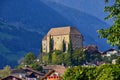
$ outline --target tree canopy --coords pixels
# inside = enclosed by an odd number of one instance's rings
[[[35,57],[34,53],[30,52],[28,53],[27,54],[24,59],[23,63],[26,65],[29,65],[34,63],[36,59],[36,55]]]
[[[11,67],[7,65],[7,66],[4,67],[3,70],[0,70],[0,77],[4,78],[5,77],[11,75]]]
[[[120,76],[120,65],[119,65],[105,64],[107,65],[103,65],[94,67],[93,66],[83,67],[79,66],[70,68],[69,67],[63,76],[63,80],[119,80]]]
[[[112,19],[113,21],[113,23],[109,28],[105,29],[98,30],[98,34],[99,33],[101,38],[106,38],[108,43],[109,43],[113,46],[117,46],[119,50],[120,48],[120,0],[115,0],[113,5],[109,6],[105,6],[104,10],[105,12],[109,12],[109,15],[104,19]],[[109,2],[109,0],[104,0],[107,2]]]

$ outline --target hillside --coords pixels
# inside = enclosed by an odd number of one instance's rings
[[[72,23],[73,21],[73,26],[77,27],[82,34],[83,34],[84,38],[85,42],[84,40],[84,45],[93,44],[97,45],[98,46],[100,50],[104,50],[109,48],[109,46],[104,39],[102,39],[98,38],[98,35],[97,30],[98,30],[102,28],[107,28],[109,25],[103,21],[94,16],[93,16],[89,14],[75,9],[59,4],[52,2],[48,0],[43,2],[45,3],[45,4],[53,9],[58,12],[66,18],[70,20]]]
[[[95,15],[93,15],[99,13],[99,11],[97,12],[93,12],[97,10],[95,10],[91,10],[91,12],[84,12],[84,10],[80,10],[84,7],[80,7],[81,9],[76,8],[67,5],[68,0],[64,4],[61,2],[55,3],[48,0],[45,1],[41,0],[3,0],[1,1],[0,2],[0,47],[0,58],[2,58],[1,62],[3,65],[8,64],[12,65],[12,66],[16,65],[17,61],[24,56],[26,52],[31,51],[32,51],[37,54],[38,56],[39,52],[41,41],[44,35],[46,35],[49,29],[53,27],[68,26],[68,25],[71,26],[77,27],[84,37],[84,43],[85,45],[92,44],[98,45],[99,49],[101,50],[105,50],[110,47],[107,45],[105,40],[101,39],[98,38],[98,33],[97,35],[96,30],[110,26],[103,21],[103,20]],[[93,2],[94,7],[97,7],[96,3],[93,0],[91,3]],[[84,4],[83,3],[80,5],[88,5],[90,3],[85,3],[84,1]],[[101,10],[101,5],[99,5],[100,9],[97,9],[100,10]],[[72,3],[72,0],[70,4],[69,2],[69,5]],[[74,5],[75,7],[75,2]],[[87,7],[85,10],[86,11]],[[15,58],[10,58],[13,57]]]
[[[51,28],[49,27],[57,26],[70,25],[72,24],[69,20],[65,18],[57,12],[51,8],[47,6],[42,2],[39,0],[14,0],[8,1],[10,0],[5,0],[0,3],[0,19],[4,20],[4,21],[9,23],[10,24],[14,25],[18,27],[23,27],[25,28],[33,31],[33,30],[37,31],[42,34],[46,34],[46,32]]]
[[[104,12],[104,9],[105,5],[110,5],[114,3],[114,0],[110,0],[109,3],[110,4],[105,4],[104,0],[100,1],[102,0],[93,0],[95,1],[87,0],[41,0],[42,2],[47,3],[51,3],[58,4],[68,7],[75,9],[79,11],[81,11],[96,17],[101,20],[109,24],[113,23],[111,22],[113,21],[105,21],[104,19],[107,15],[108,14]]]
[[[40,43],[42,36],[36,32],[32,32],[24,29],[22,28],[18,28],[14,26],[9,25],[6,23],[0,21],[0,64],[1,62],[0,68],[6,65],[7,64],[11,65],[12,67],[16,65],[19,62],[17,62],[20,58],[24,57],[25,54],[30,51],[34,52],[37,56],[39,54],[40,44]]]

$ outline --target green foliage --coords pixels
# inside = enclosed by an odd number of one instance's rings
[[[52,62],[53,64],[57,64],[57,56],[55,52],[52,54]]]
[[[70,36],[70,43],[68,45],[68,53],[72,54],[73,52],[73,50],[71,38]]]
[[[51,63],[52,61],[52,54],[51,50],[48,54],[48,63]]]
[[[71,36],[69,36],[70,40],[70,43],[68,45],[68,52],[70,55],[70,60],[71,66],[73,61],[72,59],[73,49],[71,38]]]
[[[46,64],[49,62],[48,58],[49,60],[49,55],[48,54],[44,54],[43,53],[42,58],[43,63],[47,63]]]
[[[112,18],[114,21],[113,25],[106,29],[104,29],[98,30],[98,34],[99,33],[101,38],[106,38],[108,43],[109,43],[113,46],[117,46],[119,50],[120,48],[120,0],[115,0],[114,4],[111,6],[106,6],[105,8],[105,12],[109,12],[109,15],[104,19],[108,19]],[[105,0],[107,1],[109,0]]]
[[[83,48],[77,48],[79,49],[75,49],[74,52],[72,49],[68,49],[73,51],[68,51],[73,53],[65,53],[59,50],[55,50],[47,54],[44,53],[42,57],[43,63],[48,64],[55,64],[59,65],[64,64],[66,66],[76,66],[85,64],[87,62],[95,64],[97,64],[97,63],[102,61],[102,57],[100,53],[96,51],[96,52],[89,53],[83,50]]]
[[[72,55],[73,63],[74,61],[74,66],[82,65],[85,61],[86,57],[86,55],[82,48],[77,48],[79,49],[76,49]]]
[[[49,48],[50,52],[49,50],[48,56],[48,60],[49,62],[47,63],[51,63],[52,62],[52,58],[53,48],[53,42],[54,44],[52,37],[51,39],[51,35],[50,35]]]
[[[95,79],[94,75],[94,72],[93,72],[95,69],[95,67],[85,67],[77,66],[79,67],[68,68],[63,77],[63,80],[95,80],[94,77]]]
[[[5,77],[11,75],[11,67],[10,66],[6,66],[2,69],[4,70],[0,70],[0,77],[4,78]]]
[[[98,67],[96,71],[97,76],[96,74],[96,80],[119,80],[120,76],[120,66],[118,65],[114,65],[106,64],[108,65],[103,65]]]
[[[64,64],[66,66],[74,66],[83,65],[85,63],[87,62],[85,61],[95,63],[102,61],[102,58],[100,54],[98,53],[93,53],[89,54],[82,50],[84,49],[80,48],[77,48],[79,49],[74,49],[76,50],[72,51],[72,54],[68,53],[63,53],[62,51],[56,50],[51,53],[47,54],[43,54],[42,59],[43,59],[43,63],[48,64],[58,64],[59,65]],[[51,56],[51,61],[49,61],[50,59],[49,60],[50,57],[48,56]]]
[[[51,34],[50,37],[49,46],[50,54],[53,50],[53,39],[51,38]]]
[[[66,52],[65,54],[61,54],[57,55],[57,62],[56,60],[57,64],[65,64],[65,56]]]
[[[30,52],[28,53],[27,54],[24,59],[23,63],[26,65],[29,65],[34,63],[36,59],[36,55],[35,57],[34,53]]]
[[[63,57],[64,59],[64,55],[63,52],[59,50],[55,50],[54,52],[53,50],[52,57],[52,64],[62,64],[64,61]]]
[[[65,53],[64,56],[64,61],[63,62],[65,66],[72,66],[71,57],[72,56],[68,53]],[[74,64],[74,63],[73,62],[73,64]]]
[[[120,64],[120,57],[118,57],[116,61],[116,64]]]
[[[53,53],[56,53],[58,55],[64,53],[62,51],[58,50],[54,50]]]
[[[63,80],[119,80],[120,76],[120,65],[113,65],[105,64],[107,65],[103,65],[96,67],[85,67],[77,66],[79,67],[68,68],[64,75],[63,76]]]
[[[106,63],[110,63],[111,64],[113,59],[117,59],[119,57],[115,54],[114,54],[110,56],[106,56],[102,57],[102,60]]]
[[[62,42],[62,51],[65,52],[66,50],[66,44],[64,40]]]
[[[39,71],[43,72],[41,71],[43,71],[42,65],[41,67],[40,63],[34,62],[36,63],[31,64],[32,69]]]

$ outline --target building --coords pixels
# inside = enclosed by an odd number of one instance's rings
[[[46,66],[42,66],[44,71],[45,71],[45,73],[49,72],[49,71],[53,70],[57,71],[60,75],[61,77],[63,75],[66,70],[65,66],[61,65],[44,65]]]
[[[62,76],[63,76],[66,70],[65,66],[61,65],[44,65],[46,66],[42,66],[44,71],[45,71],[46,75],[45,73],[44,77],[42,77],[42,80],[62,80]]]
[[[42,79],[43,80],[62,80],[62,78],[59,74],[59,73],[54,70],[52,70],[48,72]]]
[[[13,72],[11,72],[13,76],[15,76],[19,78],[22,78],[24,80],[37,80],[43,77],[44,75],[45,74],[34,70],[30,68],[24,68],[22,69],[15,69],[11,71]]]
[[[8,76],[2,79],[3,80],[24,80],[15,76]]]
[[[76,48],[84,47],[83,46],[83,37],[81,33],[74,27],[67,26],[69,27],[63,27],[55,28],[51,28],[50,30],[44,38],[43,37],[42,44],[42,52],[47,53],[49,53],[51,49],[52,50],[60,50],[64,52],[68,51],[68,46],[70,43],[71,41],[73,50]]]
[[[104,55],[101,56],[105,57],[104,56],[110,57],[112,55],[117,55],[118,57],[118,51],[114,49],[110,49],[106,51],[105,50],[102,54]]]

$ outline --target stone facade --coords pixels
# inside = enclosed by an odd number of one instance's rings
[[[66,52],[67,50],[68,52],[68,45],[70,42],[70,38],[71,40],[73,49],[78,48],[83,46],[83,36],[82,35],[76,28],[68,26],[68,27],[53,28],[51,29],[50,30],[44,38],[43,37],[42,44],[42,52],[47,53],[51,52],[50,51],[50,41],[52,41],[52,49],[55,50],[63,50],[63,44]]]

